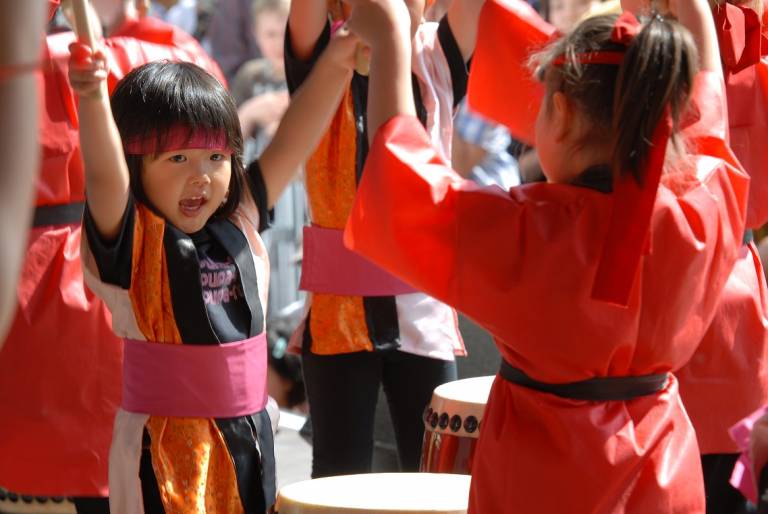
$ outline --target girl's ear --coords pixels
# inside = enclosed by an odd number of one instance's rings
[[[554,131],[553,137],[559,142],[567,140],[573,130],[573,108],[568,98],[564,93],[558,91],[552,94],[551,105],[551,110],[550,114],[552,122],[551,126]]]

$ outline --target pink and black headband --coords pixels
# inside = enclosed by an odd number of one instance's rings
[[[154,132],[142,137],[130,138],[125,144],[125,154],[130,155],[154,155],[177,150],[192,149],[200,149],[219,150],[225,153],[233,153],[228,143],[227,136],[224,130],[200,129],[195,129],[182,125],[174,125],[161,138]]]

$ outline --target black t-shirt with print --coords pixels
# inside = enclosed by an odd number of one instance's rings
[[[247,339],[249,334],[251,315],[244,296],[244,292],[239,273],[232,257],[228,255],[225,249],[204,228],[198,232],[189,235],[195,247],[200,264],[200,275],[203,294],[203,299],[210,323],[214,331],[222,342],[229,342]]]

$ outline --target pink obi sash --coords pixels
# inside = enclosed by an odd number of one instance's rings
[[[346,296],[393,296],[419,292],[364,258],[344,247],[343,240],[343,230],[330,229],[314,226],[306,226],[303,233],[303,257],[300,289],[313,292]]]
[[[266,332],[253,338],[239,342],[211,345],[166,344],[126,339],[124,349],[122,408],[126,411],[160,416],[206,418],[227,418],[253,414],[262,410],[267,404],[266,382],[267,362],[267,347]]]
[[[729,433],[732,439],[738,444],[742,451],[740,458],[736,463],[729,483],[737,489],[754,504],[758,504],[758,492],[757,487],[761,470],[768,462],[768,447],[765,442],[765,437],[759,437],[753,448],[750,441],[753,430],[759,430],[764,433],[766,429],[766,423],[760,419],[768,413],[768,407],[763,407],[742,420],[729,429]]]

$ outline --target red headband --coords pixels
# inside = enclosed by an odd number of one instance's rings
[[[190,149],[199,149],[220,150],[226,153],[231,153],[225,132],[221,130],[198,129],[191,132],[189,127],[178,125],[170,129],[163,138],[158,138],[157,133],[151,133],[144,137],[132,138],[125,143],[125,150],[127,155],[154,155],[175,150]]]
[[[618,44],[628,47],[642,30],[642,26],[634,14],[627,11],[620,15],[615,21],[611,36],[611,41]],[[623,62],[625,51],[594,51],[577,54],[575,57],[576,61],[583,64],[592,64],[619,65]],[[564,65],[567,61],[564,55],[554,58],[552,64],[558,66]]]
[[[628,47],[631,44],[642,29],[642,25],[634,14],[628,11],[626,11],[619,16],[615,22],[611,37],[612,41]]]
[[[633,175],[628,171],[614,176],[613,185],[613,212],[593,285],[592,298],[623,306],[628,306],[629,296],[636,278],[641,256],[650,253],[650,224],[659,184],[663,171],[668,143],[672,133],[672,118],[668,107],[652,134],[651,146],[644,170],[642,184],[638,184]]]

